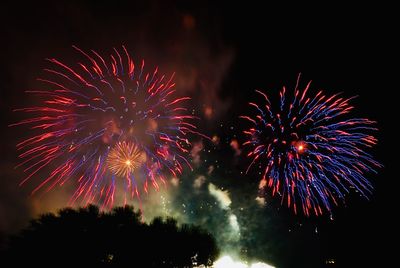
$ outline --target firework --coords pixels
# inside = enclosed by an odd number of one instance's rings
[[[376,161],[365,150],[375,145],[377,141],[370,133],[377,130],[374,126],[376,122],[363,118],[352,118],[349,113],[354,109],[349,103],[352,98],[344,98],[339,95],[327,96],[321,91],[311,96],[308,92],[311,82],[302,90],[298,89],[300,74],[293,94],[288,94],[284,86],[280,92],[279,105],[273,105],[267,95],[260,91],[256,91],[262,99],[262,103],[248,103],[257,112],[255,116],[240,116],[251,124],[250,128],[244,131],[247,139],[243,144],[248,150],[247,156],[252,160],[246,172],[253,166],[258,166],[261,170],[262,179],[259,186],[262,194],[267,187],[272,188],[272,195],[280,195],[282,204],[284,202],[297,213],[297,205],[301,205],[302,210],[306,216],[311,214],[320,215],[325,211],[331,211],[333,204],[338,205],[338,201],[343,201],[350,188],[353,188],[366,198],[371,194],[372,186],[364,175],[369,172],[375,172],[381,165]]]
[[[151,72],[146,72],[144,61],[136,66],[124,46],[120,51],[114,49],[108,60],[94,51],[86,52],[74,46],[81,56],[80,61],[72,66],[66,64],[56,59],[47,59],[52,68],[44,69],[44,78],[37,79],[42,83],[41,89],[26,91],[39,99],[37,104],[27,108],[17,109],[28,114],[26,119],[12,126],[21,125],[29,126],[30,137],[17,144],[17,150],[21,152],[19,156],[22,160],[21,165],[27,174],[21,185],[35,177],[42,179],[32,193],[41,189],[48,191],[67,182],[73,183],[76,189],[70,201],[72,204],[78,200],[112,206],[116,189],[124,181],[125,196],[138,196],[143,188],[147,193],[149,183],[156,188],[165,181],[164,174],[179,175],[185,166],[190,166],[186,156],[190,149],[189,135],[196,134],[205,137],[197,131],[193,121],[196,117],[182,105],[191,98],[187,97],[176,97],[173,80],[174,74],[168,77],[158,73],[158,67]]]
[[[142,163],[146,161],[146,156],[144,152],[140,150],[136,144],[124,142],[118,142],[110,152],[107,159],[107,163],[109,168],[115,175],[125,177],[129,177],[137,168],[141,166]]]

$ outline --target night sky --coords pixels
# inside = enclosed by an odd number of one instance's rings
[[[71,189],[66,187],[45,195],[29,196],[35,183],[17,187],[24,174],[21,169],[14,169],[18,162],[15,146],[26,135],[23,129],[7,126],[22,119],[21,114],[13,113],[13,109],[25,106],[32,101],[24,91],[38,85],[36,79],[47,65],[44,58],[53,57],[72,63],[77,56],[71,45],[107,54],[114,47],[126,46],[135,59],[145,59],[148,66],[157,66],[165,73],[176,72],[177,90],[193,98],[193,107],[202,118],[198,129],[210,136],[218,136],[220,143],[216,145],[208,141],[198,142],[199,152],[194,153],[197,163],[193,172],[186,171],[180,178],[178,185],[144,198],[144,212],[148,217],[172,215],[183,221],[202,225],[216,235],[223,249],[244,259],[262,261],[280,267],[325,267],[327,260],[335,260],[337,267],[359,266],[375,263],[382,267],[393,258],[388,249],[390,239],[394,239],[395,226],[393,205],[396,177],[393,172],[396,157],[391,158],[389,151],[398,151],[394,128],[397,118],[395,96],[398,85],[394,80],[394,70],[389,68],[397,56],[394,52],[395,20],[388,8],[336,6],[276,6],[246,2],[240,3],[205,1],[118,1],[73,1],[63,4],[39,1],[29,4],[11,1],[2,4],[1,27],[0,104],[1,118],[0,239],[24,227],[30,218],[40,213],[56,210],[66,205]],[[346,96],[359,96],[351,102],[355,107],[355,115],[378,121],[378,145],[370,151],[383,166],[378,175],[367,174],[375,189],[369,201],[354,193],[347,196],[346,202],[333,210],[332,219],[328,213],[320,218],[296,215],[267,195],[267,206],[260,206],[256,201],[259,178],[256,172],[243,175],[247,167],[246,159],[232,148],[231,141],[243,142],[242,121],[237,118],[248,110],[247,103],[255,98],[254,89],[277,90],[284,85],[293,89],[298,73],[302,73],[302,85],[313,79],[312,90],[323,89],[329,96],[341,91]],[[228,190],[231,203],[225,207],[216,196],[215,189]],[[236,218],[240,231],[235,232],[232,215]]]

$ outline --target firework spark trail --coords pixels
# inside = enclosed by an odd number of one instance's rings
[[[156,188],[165,182],[164,176],[165,172],[175,175],[181,174],[185,165],[191,166],[186,158],[191,146],[189,135],[195,135],[208,138],[198,132],[193,122],[197,118],[189,113],[188,109],[182,106],[190,97],[176,97],[173,80],[174,74],[169,77],[158,74],[158,67],[152,72],[146,72],[144,60],[137,67],[124,46],[121,54],[115,47],[109,61],[93,50],[89,53],[73,46],[83,57],[82,61],[71,67],[56,59],[47,59],[53,67],[44,69],[45,77],[37,80],[45,85],[42,89],[26,91],[38,97],[40,103],[30,107],[14,110],[28,113],[28,118],[10,126],[26,125],[30,128],[31,137],[17,144],[17,150],[22,152],[18,155],[22,160],[18,166],[23,166],[27,176],[22,180],[21,185],[32,179],[35,175],[41,177],[41,181],[32,193],[42,190],[50,191],[57,185],[61,186],[72,179],[77,187],[70,200],[71,205],[79,200],[85,203],[99,203],[106,207],[112,206],[119,179],[125,181],[125,196],[138,197],[142,189],[147,193],[149,184]]]
[[[354,188],[363,196],[367,198],[371,194],[372,186],[364,175],[369,172],[375,172],[381,165],[365,150],[377,144],[377,139],[369,133],[378,130],[374,126],[376,122],[363,118],[352,118],[347,115],[354,109],[349,103],[352,98],[344,98],[338,94],[328,97],[321,90],[315,96],[307,97],[311,82],[302,90],[298,90],[300,75],[299,75],[293,95],[289,97],[285,87],[279,92],[279,107],[275,107],[266,94],[260,91],[256,91],[264,100],[263,104],[249,103],[255,110],[257,116],[240,116],[252,126],[242,132],[248,137],[243,144],[248,150],[247,156],[252,161],[247,170],[257,164],[262,168],[262,178],[259,185],[262,193],[266,187],[272,188],[272,195],[280,194],[282,203],[286,201],[296,214],[299,203],[305,215],[322,215],[324,210],[330,212],[333,204],[338,205],[339,200],[343,201],[350,188]]]

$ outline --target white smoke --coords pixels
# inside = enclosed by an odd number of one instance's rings
[[[206,177],[202,175],[199,176],[194,180],[193,184],[193,188],[198,189],[205,183],[206,179]]]
[[[226,210],[231,208],[229,207],[232,202],[229,196],[229,193],[226,189],[225,191],[223,190],[218,189],[214,184],[210,183],[208,186],[209,193],[216,198],[219,203],[219,206],[222,208],[220,209],[224,209]]]
[[[231,236],[237,241],[240,237],[240,227],[236,215],[232,213],[230,206],[232,202],[229,196],[229,192],[226,190],[222,190],[217,188],[214,184],[210,183],[209,182],[208,188],[210,195],[214,196],[217,200],[220,207],[222,209],[229,211],[229,222],[231,229]]]

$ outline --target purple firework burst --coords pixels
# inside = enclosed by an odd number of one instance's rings
[[[120,51],[116,49],[106,58],[94,51],[86,52],[78,48],[74,47],[82,56],[80,61],[70,66],[54,58],[48,59],[52,67],[46,68],[44,77],[37,79],[42,83],[41,88],[27,91],[38,98],[38,102],[27,108],[17,109],[26,113],[28,118],[12,125],[29,126],[29,137],[18,144],[17,148],[26,176],[21,185],[35,177],[40,179],[32,193],[42,190],[48,191],[72,181],[75,190],[70,200],[71,204],[79,200],[85,203],[97,203],[110,208],[113,204],[117,188],[123,189],[124,202],[135,196],[139,197],[141,190],[148,191],[149,185],[157,189],[165,180],[164,174],[179,175],[185,166],[190,166],[187,156],[190,151],[191,145],[189,138],[191,133],[208,138],[197,132],[192,111],[184,105],[190,98],[177,96],[173,76],[160,75],[157,67],[150,72],[146,70],[143,59],[137,66],[124,46]]]
[[[344,98],[337,94],[327,97],[321,90],[314,95],[308,94],[311,80],[303,90],[298,89],[300,74],[293,94],[287,94],[285,86],[280,92],[280,100],[277,106],[272,103],[266,93],[256,90],[262,99],[259,103],[249,103],[254,109],[257,114],[253,116],[240,116],[252,125],[243,132],[248,139],[242,144],[249,149],[247,156],[252,160],[247,170],[256,165],[262,169],[262,176],[259,187],[262,193],[267,187],[272,189],[272,195],[281,195],[281,203],[285,202],[297,214],[297,205],[301,205],[302,210],[307,217],[312,213],[316,215],[322,215],[324,210],[331,211],[333,204],[338,205],[339,200],[343,201],[350,188],[354,188],[366,198],[371,194],[372,186],[365,176],[366,173],[375,172],[381,165],[365,150],[377,144],[377,139],[369,133],[377,130],[375,122],[365,118],[352,118],[350,112],[354,109],[349,103],[354,97]]]

